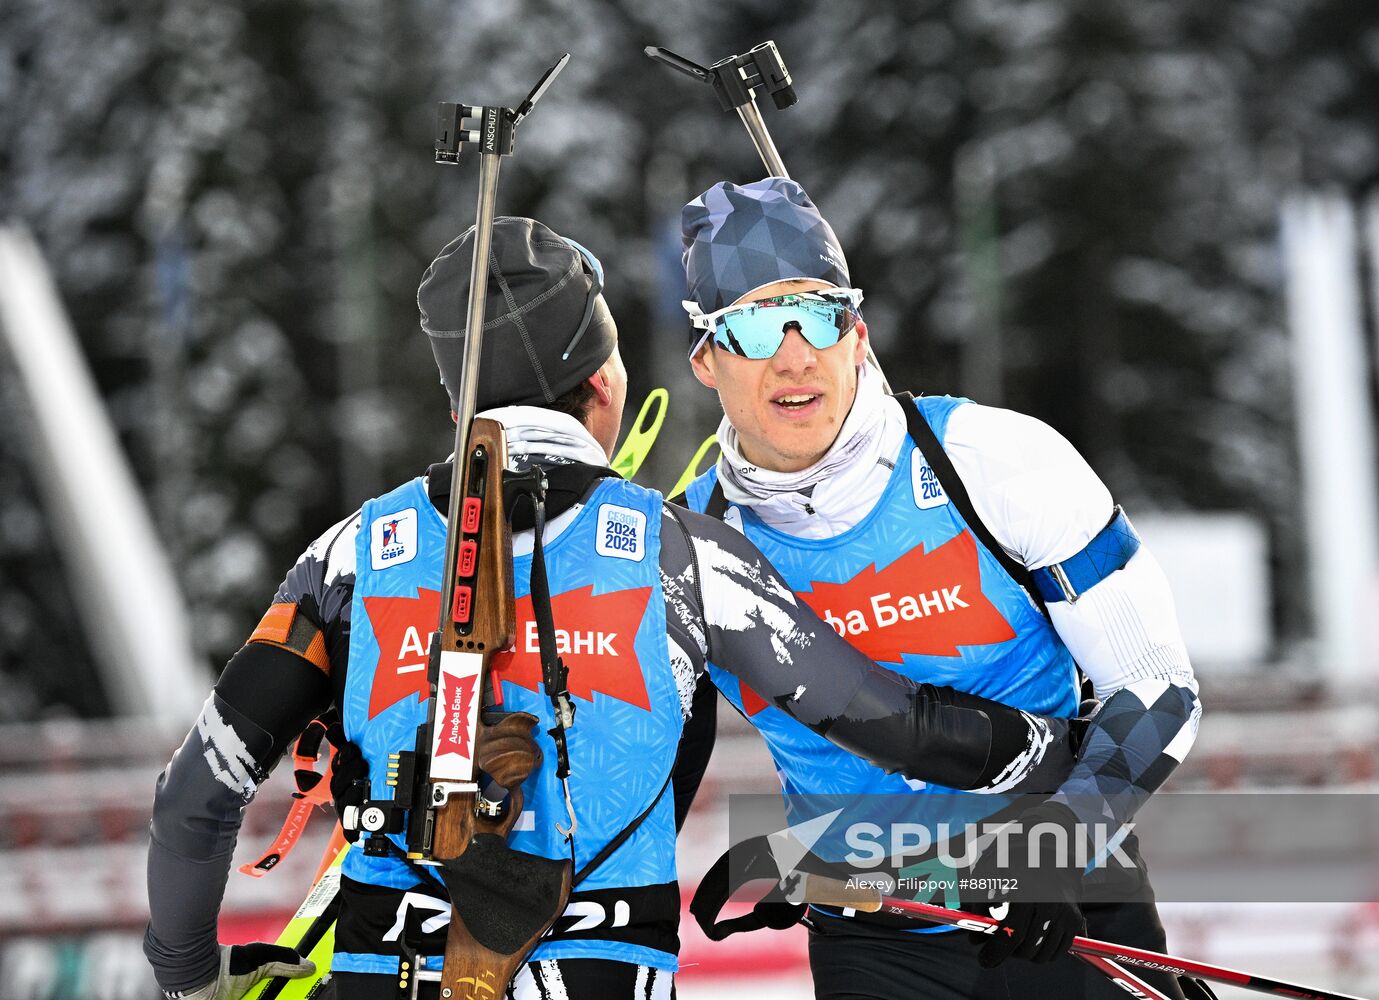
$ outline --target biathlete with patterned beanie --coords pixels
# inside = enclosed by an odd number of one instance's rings
[[[1080,666],[1101,700],[1075,765],[1051,797],[1020,816],[1024,830],[1042,821],[1070,832],[1124,824],[1185,756],[1195,737],[1201,708],[1165,576],[1096,474],[1063,436],[1033,417],[948,396],[887,396],[878,372],[866,362],[867,328],[839,241],[801,187],[786,178],[743,184],[719,183],[684,208],[682,222],[692,331],[689,359],[696,377],[719,395],[725,416],[718,431],[721,460],[687,490],[688,505],[737,526],[783,574],[792,589],[858,649],[915,681],[947,685],[1041,714],[1071,718],[1078,713]],[[811,967],[818,997],[1121,997],[1109,980],[1065,952],[1085,922],[1096,937],[1162,951],[1165,940],[1142,864],[1136,874],[1122,901],[1078,907],[1083,872],[1071,865],[1056,875],[1052,892],[1028,902],[1017,892],[990,912],[1006,924],[975,950],[966,933],[818,907],[809,910]],[[831,794],[914,796],[940,790],[830,748],[737,675],[710,662],[709,677],[767,740],[786,795]],[[700,716],[687,736],[701,758],[712,727]],[[1178,997],[1177,983],[1154,983]],[[1121,847],[1133,857],[1133,836]]]
[[[516,523],[513,538],[518,614],[516,643],[492,663],[503,709],[532,712],[544,760],[523,786],[525,807],[509,840],[514,848],[551,858],[573,857],[577,880],[568,909],[518,973],[509,997],[670,997],[677,960],[676,801],[670,776],[697,679],[710,660],[767,698],[784,716],[879,769],[964,788],[1004,788],[1042,780],[1071,766],[1070,725],[880,669],[815,616],[745,538],[717,520],[668,506],[658,493],[624,481],[605,467],[618,434],[627,386],[615,326],[604,301],[602,268],[590,252],[530,219],[499,218],[494,223],[479,398],[481,410],[504,425],[513,468],[543,467],[550,482],[544,551],[557,635],[578,712],[569,734],[569,799],[556,776],[551,703],[542,686],[529,585],[534,530]],[[219,947],[215,927],[242,812],[282,753],[312,719],[333,706],[377,796],[386,798],[386,755],[411,743],[426,711],[425,639],[438,619],[450,470],[445,463],[365,504],[313,543],[287,575],[261,625],[225,667],[199,719],[157,783],[148,871],[151,917],[144,948],[168,997],[236,1000],[263,974],[305,976],[313,970],[291,950],[268,945]],[[337,1000],[396,997],[402,935],[410,912],[424,915],[419,955],[441,955],[450,910],[441,882],[398,856],[351,851],[344,865],[331,985]],[[422,320],[455,408],[473,231],[449,244],[426,271],[418,295]]]

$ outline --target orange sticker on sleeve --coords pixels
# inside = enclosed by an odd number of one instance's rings
[[[282,602],[273,604],[263,617],[248,641],[264,643],[288,650],[298,655],[326,674],[330,674],[330,662],[323,633],[307,616],[298,614],[299,608],[295,603]]]
[[[284,602],[271,605],[250,637],[249,641],[262,641],[280,645],[287,644],[298,609],[297,604]]]

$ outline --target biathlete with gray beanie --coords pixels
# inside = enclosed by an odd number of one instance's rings
[[[887,396],[868,362],[862,291],[853,285],[839,240],[802,188],[791,180],[775,177],[744,185],[720,182],[683,208],[682,224],[691,324],[689,360],[696,378],[718,394],[725,416],[717,432],[722,458],[687,489],[688,506],[734,524],[780,570],[792,590],[861,651],[914,681],[952,686],[1036,713],[1072,718],[1079,709],[1079,666],[1101,700],[1074,766],[1051,797],[1020,815],[1025,830],[1042,821],[1075,835],[1096,825],[1118,831],[1183,758],[1194,741],[1201,709],[1166,578],[1096,474],[1063,436],[1035,418],[949,396]],[[975,949],[965,933],[820,906],[809,911],[811,965],[817,997],[1119,997],[1110,980],[1066,953],[1072,937],[1087,926],[1092,936],[1161,951],[1165,940],[1141,862],[1114,902],[1086,903],[1081,868],[1049,864],[1012,839],[1008,884],[1038,873],[1040,892],[961,900],[1005,922]],[[757,697],[710,656],[709,678],[768,741],[786,796],[853,795],[892,802],[940,791],[827,746],[773,703]],[[700,720],[692,727],[699,760],[712,730]],[[1179,986],[1160,975],[1153,984],[1178,997]],[[1137,859],[1132,836],[1121,847]]]
[[[524,809],[509,840],[516,849],[551,858],[573,857],[577,881],[566,914],[537,946],[509,989],[515,997],[671,997],[678,950],[675,851],[677,804],[671,774],[697,680],[710,660],[764,697],[787,718],[881,770],[962,788],[997,789],[1044,781],[1071,766],[1070,725],[880,669],[815,616],[743,536],[717,520],[668,506],[658,493],[624,481],[605,467],[617,436],[627,387],[615,327],[602,296],[603,270],[592,253],[531,219],[498,218],[493,229],[479,400],[482,414],[504,424],[512,468],[542,467],[550,483],[543,549],[551,602],[577,714],[569,735],[568,799],[556,777],[550,702],[542,687],[529,591],[534,530],[513,524],[518,639],[492,663],[503,710],[529,711],[542,721],[534,734],[545,758],[523,786]],[[144,948],[168,997],[234,1000],[263,974],[302,976],[313,970],[291,950],[268,945],[218,946],[215,922],[243,809],[286,748],[312,719],[334,707],[350,746],[376,779],[387,770],[384,749],[406,744],[425,716],[424,637],[437,619],[450,473],[443,464],[373,500],[316,539],[289,571],[258,628],[225,667],[196,725],[158,780],[149,859],[150,922]],[[403,933],[420,922],[419,955],[440,956],[450,910],[441,882],[399,856],[350,851],[344,864],[331,987],[337,1000],[396,997]],[[471,231],[449,244],[424,273],[417,300],[453,409],[471,258]]]

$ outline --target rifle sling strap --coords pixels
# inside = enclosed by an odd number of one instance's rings
[[[568,668],[558,656],[550,594],[544,559],[543,533],[547,514],[547,497],[564,510],[583,499],[594,482],[603,477],[617,475],[611,469],[582,465],[560,465],[505,477],[505,494],[511,490],[514,495],[508,506],[515,531],[530,526],[534,531],[530,589],[540,648],[544,684],[550,697],[556,724],[549,732],[557,747],[557,778],[564,781],[571,772],[565,731],[574,721],[574,704],[568,693]],[[579,884],[628,840],[661,801],[673,775],[673,767],[652,802],[574,874],[572,887]],[[517,496],[526,496],[530,504],[516,502]],[[546,480],[545,489],[540,486],[543,472]],[[529,525],[526,518],[529,510],[531,519]]]
[[[543,538],[546,520],[546,504],[549,482],[546,470],[538,465],[521,472],[510,472],[504,475],[505,505],[516,525],[524,521],[526,512],[530,510],[531,526],[534,532],[530,580],[530,594],[537,631],[543,683],[552,706],[554,725],[547,731],[555,743],[557,754],[556,778],[563,783],[569,778],[570,768],[566,731],[573,725],[575,708],[568,691],[568,668],[558,654],[557,643],[548,577],[545,564]],[[571,824],[575,820],[571,806]],[[565,834],[571,836],[574,825]]]
[[[590,860],[583,865],[575,874],[572,881],[572,888],[579,885],[586,877],[592,873],[632,836],[662,800],[674,774],[674,764],[657,794],[648,806],[616,835]]]

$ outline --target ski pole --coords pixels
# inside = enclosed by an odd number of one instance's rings
[[[790,179],[790,175],[768,131],[755,100],[756,91],[766,89],[778,111],[793,106],[798,100],[791,77],[773,40],[767,41],[742,54],[727,57],[708,67],[702,66],[685,57],[659,46],[646,46],[643,51],[647,56],[712,87],[723,111],[736,111],[769,175]],[[881,377],[883,391],[890,395],[891,389],[869,340],[866,346],[867,360]]]
[[[1360,997],[1263,977],[1160,953],[1080,936],[1074,938],[1069,951],[1112,976],[1106,965],[1116,969],[1115,975],[1126,973],[1123,965],[1197,978],[1294,1000],[1367,1000]],[[851,901],[846,904],[855,909],[901,916],[910,916],[985,933],[994,933],[1001,922],[990,917],[930,904],[882,896],[870,903]],[[1136,989],[1145,989],[1136,976]]]
[[[1076,956],[1099,971],[1132,996],[1148,1000],[1171,1000],[1166,995],[1129,970],[1122,968],[1110,959],[1085,955]]]

